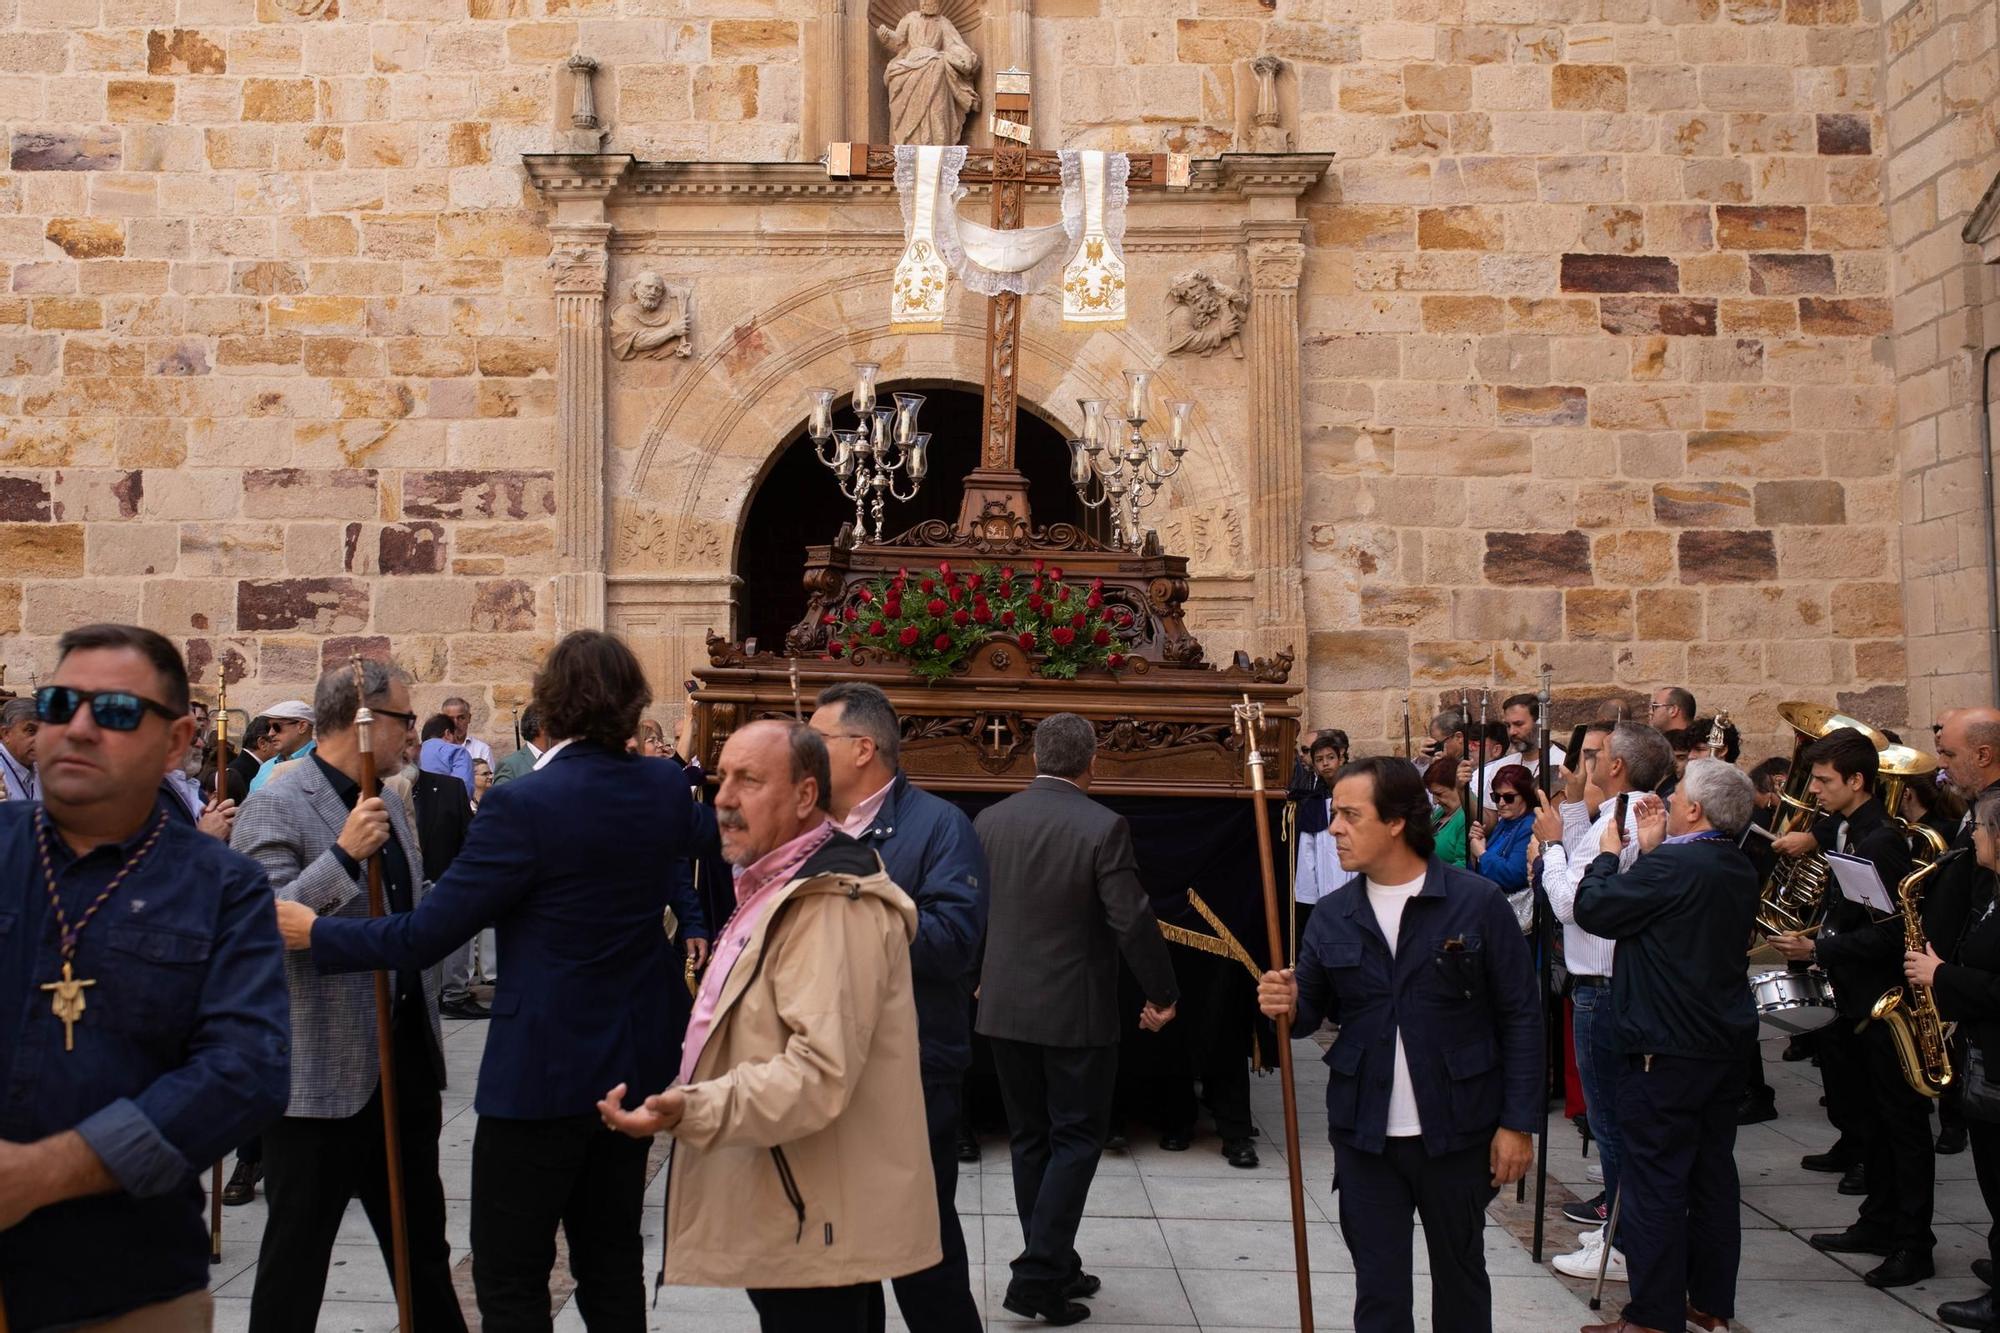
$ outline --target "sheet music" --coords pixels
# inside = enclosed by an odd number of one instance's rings
[[[1897,910],[1873,863],[1865,858],[1838,852],[1828,852],[1826,858],[1843,895],[1851,901],[1864,905],[1879,913],[1888,914]]]

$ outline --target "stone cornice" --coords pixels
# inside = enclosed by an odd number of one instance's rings
[[[900,232],[881,229],[828,232],[815,232],[727,228],[713,229],[639,228],[618,231],[608,245],[613,255],[659,254],[676,256],[750,254],[777,256],[876,255],[895,257],[906,244]],[[1233,249],[1241,243],[1242,233],[1237,225],[1128,227],[1122,249],[1129,253],[1181,253]]]
[[[621,204],[669,198],[678,202],[725,201],[747,197],[782,200],[894,199],[894,188],[887,180],[831,179],[822,164],[809,162],[695,162],[641,161],[624,154],[527,154],[522,161],[538,190],[551,197],[608,197]],[[1331,154],[1230,154],[1193,163],[1191,186],[1171,194],[1220,201],[1275,196],[1297,198],[1322,180],[1333,160]]]

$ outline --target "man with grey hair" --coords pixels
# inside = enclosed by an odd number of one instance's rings
[[[1073,1242],[1108,1131],[1121,1032],[1131,1021],[1156,1032],[1174,1017],[1178,991],[1171,961],[1142,883],[1127,821],[1088,796],[1097,746],[1093,725],[1076,714],[1060,713],[1043,720],[1033,733],[1037,777],[1022,791],[983,811],[974,822],[992,871],[992,898],[976,1030],[989,1039],[1010,1127],[1014,1191],[1025,1242],[1002,1303],[1009,1312],[1065,1325],[1089,1316],[1074,1298],[1094,1295],[1101,1281],[1083,1270]],[[1123,956],[1147,1001],[1137,1016],[1118,1013],[1118,961]]]
[[[830,752],[831,816],[840,830],[880,856],[890,878],[915,901],[919,927],[909,950],[918,1017],[928,1136],[939,1207],[943,1259],[937,1266],[894,1280],[898,1304],[909,1326],[944,1333],[978,1333],[984,1324],[971,1293],[967,1253],[956,1209],[957,1146],[962,1084],[971,1064],[970,1011],[987,916],[987,866],[971,821],[956,806],[911,784],[899,770],[900,722],[892,702],[877,685],[848,680],[823,689],[810,723]]]
[[[40,726],[34,698],[13,698],[0,707],[0,800],[37,800],[40,793],[35,764],[36,736]]]
[[[1608,824],[1574,898],[1574,916],[1587,929],[1617,941],[1611,1029],[1625,1072],[1618,1085],[1617,1121],[1623,1148],[1620,1233],[1632,1295],[1619,1321],[1587,1327],[1586,1333],[1616,1333],[1624,1328],[1724,1328],[1733,1316],[1740,1245],[1739,1190],[1733,1152],[1746,1058],[1754,1048],[1758,1028],[1741,957],[1760,900],[1756,869],[1735,842],[1754,812],[1755,788],[1746,775],[1721,760],[1694,760],[1666,806],[1651,793],[1637,798],[1634,844],[1641,854],[1628,868],[1620,865],[1628,846],[1619,829]]]
[[[1572,982],[1573,1038],[1590,1131],[1599,1145],[1605,1188],[1595,1199],[1564,1206],[1564,1215],[1587,1226],[1577,1251],[1557,1257],[1556,1270],[1569,1276],[1595,1277],[1611,1199],[1616,1196],[1623,1156],[1616,1116],[1617,1093],[1623,1062],[1616,1048],[1611,1013],[1611,988],[1615,957],[1613,941],[1592,933],[1576,921],[1573,903],[1584,872],[1609,829],[1624,830],[1620,866],[1628,869],[1636,855],[1636,796],[1652,791],[1672,769],[1672,748],[1657,730],[1639,722],[1616,722],[1600,750],[1586,747],[1583,754],[1585,784],[1603,796],[1594,823],[1584,801],[1564,802],[1558,811],[1545,797],[1534,828],[1545,849],[1542,876],[1551,907],[1564,932],[1565,958]],[[1625,1262],[1615,1249],[1605,1267],[1611,1276],[1622,1281]]]
[[[385,1256],[389,1253],[389,1177],[385,1159],[373,983],[368,974],[322,975],[305,953],[291,952],[284,961],[291,1002],[292,1082],[287,1114],[262,1135],[264,1186],[269,1208],[251,1301],[250,1328],[258,1333],[312,1328],[317,1321],[335,1239],[350,1199],[362,1200]],[[343,665],[320,677],[312,705],[318,745],[283,779],[253,792],[238,815],[231,845],[265,867],[278,900],[297,902],[325,916],[366,917],[368,905],[364,864],[379,853],[387,910],[409,913],[427,892],[415,837],[400,799],[363,798],[354,670]],[[399,971],[394,978],[394,1032],[402,1178],[411,1262],[411,1303],[416,1327],[461,1333],[465,1327],[452,1277],[437,1159],[445,1072],[438,1017],[439,969]],[[401,768],[405,737],[414,726],[407,679],[391,664],[365,661],[362,683],[373,720],[369,740],[378,776],[392,776]]]
[[[461,696],[451,696],[442,701],[439,711],[453,720],[458,742],[466,750],[471,760],[476,761],[484,760],[491,769],[494,765],[493,753],[489,744],[472,732],[472,715],[470,703]]]

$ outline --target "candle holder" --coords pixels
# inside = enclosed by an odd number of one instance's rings
[[[1071,452],[1070,478],[1080,501],[1088,509],[1110,508],[1110,543],[1114,549],[1140,550],[1145,535],[1140,525],[1141,511],[1156,500],[1161,485],[1178,471],[1188,443],[1193,401],[1169,400],[1166,441],[1149,440],[1143,431],[1149,418],[1150,371],[1132,369],[1123,373],[1127,388],[1121,416],[1110,411],[1106,399],[1078,399],[1084,418],[1084,436],[1069,441]]]
[[[853,524],[857,540],[868,540],[872,521],[872,541],[882,541],[886,498],[907,502],[916,498],[927,473],[930,434],[917,429],[924,396],[912,393],[894,393],[892,407],[879,406],[877,390],[878,362],[854,363],[855,383],[849,405],[857,420],[856,429],[838,429],[833,425],[835,389],[817,387],[808,391],[808,433],[820,462],[835,474],[842,496],[854,505]],[[909,481],[906,494],[896,484],[899,473]]]

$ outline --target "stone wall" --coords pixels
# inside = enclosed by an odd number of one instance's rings
[[[1031,43],[1042,141],[1210,153],[1248,145],[1249,59],[1280,55],[1283,116],[1298,148],[1339,154],[1315,196],[1301,303],[1310,717],[1376,742],[1398,731],[1401,698],[1460,683],[1517,687],[1545,655],[1574,696],[1682,679],[1767,734],[1778,698],[1838,699],[1875,721],[1905,720],[1893,313],[1883,169],[1885,145],[1912,143],[1883,120],[1884,25],[1871,0],[1283,0],[1035,0]],[[382,639],[418,674],[422,707],[454,688],[474,697],[492,735],[555,627],[555,322],[546,216],[518,164],[569,124],[568,54],[595,55],[610,150],[650,157],[811,158],[800,123],[820,94],[824,18],[796,0],[9,0],[0,6],[0,108],[12,161],[0,184],[0,362],[0,620],[10,684],[46,667],[54,632],[87,614],[138,617],[189,639],[197,666],[225,653],[249,703],[299,692],[327,656]]]

